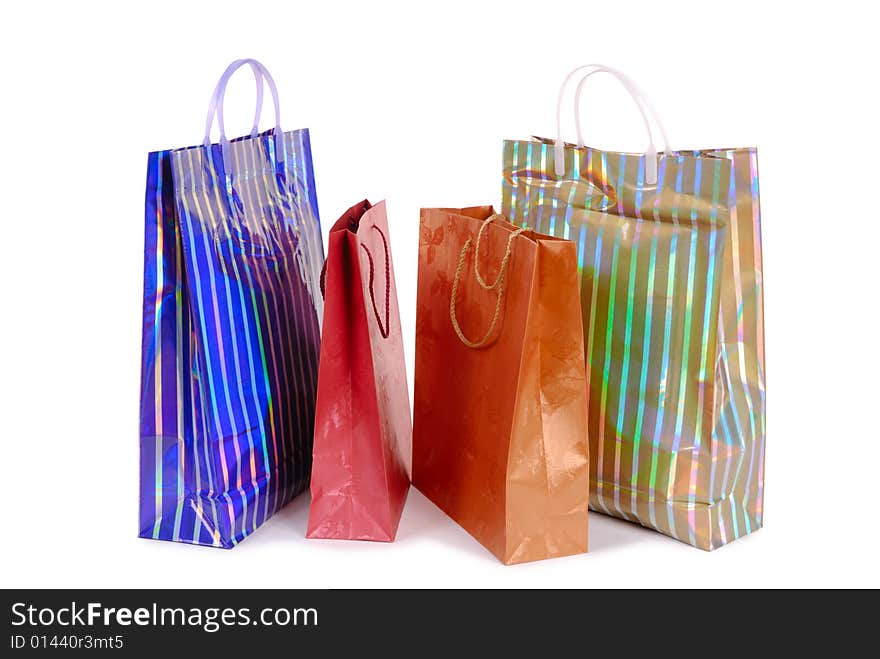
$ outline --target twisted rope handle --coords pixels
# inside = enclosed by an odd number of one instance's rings
[[[477,281],[484,290],[490,290],[497,289],[496,296],[496,304],[492,320],[486,334],[478,341],[472,341],[466,337],[459,325],[456,314],[456,305],[460,276],[465,265],[467,254],[471,246],[472,238],[467,240],[461,251],[458,265],[454,277],[450,303],[450,319],[456,334],[463,344],[471,348],[480,348],[486,346],[488,341],[494,332],[500,316],[504,285],[504,278],[511,254],[513,241],[518,235],[527,229],[527,227],[517,229],[509,234],[504,255],[501,262],[499,273],[495,281],[490,285],[485,282],[479,272],[478,264],[479,252],[479,245],[484,231],[488,225],[496,219],[504,217],[497,214],[493,214],[483,222],[477,235],[476,246],[476,252],[474,268]]]
[[[387,240],[383,232],[377,226],[373,225],[372,229],[376,230],[382,238],[385,256],[386,291],[385,292],[385,316],[384,327],[377,308],[374,293],[374,265],[372,256],[366,245],[361,244],[368,258],[369,264],[369,286],[370,296],[374,312],[381,336],[385,339],[389,338],[390,326],[390,259]]]
[[[385,315],[384,328],[376,303],[374,293],[374,265],[372,255],[367,247],[363,244],[360,245],[364,250],[368,258],[369,266],[369,285],[370,297],[374,312],[381,336],[386,340],[390,334],[390,258],[387,240],[383,231],[373,224],[372,228],[378,232],[382,239],[385,256],[386,289],[385,294]],[[327,259],[325,259],[320,276],[320,288],[323,299],[326,295],[326,285]]]
[[[506,221],[506,218],[500,214],[496,213],[485,220],[478,233],[476,243],[476,256],[474,264],[474,269],[477,281],[484,290],[492,290],[498,286],[505,269],[507,261],[510,255],[510,250],[507,251],[502,261],[498,276],[492,284],[487,284],[480,273],[478,264],[479,260],[480,244],[483,234],[484,228],[490,223],[496,219]]]

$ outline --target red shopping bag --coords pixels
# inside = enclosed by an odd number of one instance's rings
[[[331,228],[322,286],[325,296],[317,395],[308,537],[393,541],[410,484],[412,429],[400,323],[384,201],[373,207],[366,199],[349,209]]]

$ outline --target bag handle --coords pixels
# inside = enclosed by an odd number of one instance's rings
[[[670,149],[668,137],[664,125],[650,100],[632,79],[615,70],[615,75],[626,79],[632,91],[631,95],[635,95],[642,116],[650,134],[650,125],[647,121],[649,115],[658,129],[663,142],[664,151]],[[583,87],[588,79],[595,73],[604,72],[612,72],[611,68],[603,65],[593,65],[601,68],[586,73],[579,82],[575,94],[575,122],[578,144],[581,148],[585,146],[581,129],[580,101]]]
[[[380,333],[383,339],[388,339],[390,332],[390,257],[386,235],[379,228],[373,224],[371,228],[378,232],[382,239],[385,256],[386,290],[385,291],[385,316],[384,327],[376,304],[374,290],[374,264],[372,255],[368,248],[362,242],[361,245],[367,255],[369,264],[369,288],[372,305]],[[322,298],[325,298],[326,292],[326,285],[327,259],[325,259],[321,272],[319,281]]]
[[[597,73],[607,73],[613,76],[625,89],[636,104],[645,126],[648,137],[648,145],[644,153],[645,161],[645,184],[650,185],[657,185],[658,152],[655,143],[653,130],[649,115],[650,114],[662,135],[664,150],[668,150],[668,139],[664,128],[655,110],[642,92],[630,78],[618,70],[599,64],[590,64],[574,68],[565,78],[558,94],[556,119],[557,123],[557,135],[554,152],[554,163],[557,176],[563,177],[565,172],[564,159],[564,143],[562,139],[561,124],[562,101],[565,89],[574,75],[583,70],[589,70],[580,80],[575,93],[575,118],[578,141],[578,147],[583,147],[583,141],[580,122],[580,95],[587,79]]]
[[[251,65],[255,80],[256,86],[256,108],[252,127],[250,133],[251,138],[257,137],[258,132],[258,128],[262,110],[264,87],[264,81],[259,67]],[[213,92],[208,111],[205,127],[205,136],[202,144],[208,146],[210,143],[210,135],[213,125],[218,103],[218,99],[221,88],[224,88],[229,79],[221,76]],[[243,60],[236,60],[232,65],[245,61]]]
[[[220,132],[220,141],[221,149],[225,153],[229,146],[229,141],[225,133],[224,110],[225,95],[228,82],[231,77],[238,69],[248,63],[255,72],[259,71],[261,79],[266,83],[272,96],[275,115],[274,137],[275,141],[275,154],[277,163],[283,162],[283,150],[282,139],[283,135],[280,124],[280,107],[277,89],[273,78],[264,65],[254,59],[248,58],[237,60],[229,65],[221,77],[215,90],[216,104],[216,117]],[[209,108],[208,130],[205,139],[205,146],[210,146],[210,129],[212,121],[211,113]]]
[[[505,219],[499,214],[493,214],[482,223],[477,235],[474,267],[476,278],[480,286],[486,290],[497,289],[496,296],[496,303],[492,320],[484,336],[479,341],[472,341],[465,336],[457,320],[456,307],[458,288],[460,277],[465,265],[467,255],[473,239],[468,238],[461,251],[457,268],[454,276],[450,302],[450,319],[456,334],[463,344],[471,348],[478,348],[485,347],[488,341],[493,334],[500,316],[504,285],[504,279],[511,254],[513,241],[519,234],[528,229],[527,227],[518,228],[509,234],[504,255],[502,259],[498,276],[493,284],[486,284],[479,272],[478,264],[479,256],[479,246],[483,233],[490,223],[498,219]]]
[[[365,244],[361,243],[361,246],[364,250],[368,258],[369,264],[369,288],[372,305],[381,336],[385,339],[389,338],[390,326],[390,258],[387,240],[383,231],[373,224],[371,228],[377,231],[382,239],[385,256],[385,273],[386,277],[385,298],[385,316],[384,327],[376,304],[374,292],[374,266],[372,254]]]

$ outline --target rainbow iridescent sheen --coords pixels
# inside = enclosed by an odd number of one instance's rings
[[[277,143],[272,133],[232,141],[224,150],[218,144],[149,153],[147,174],[140,437],[140,537],[231,548],[309,485],[322,299],[317,285],[323,258],[308,131],[286,132]],[[275,143],[283,145],[284,153],[276,159]]]
[[[502,209],[513,223],[572,240],[577,244],[589,385],[589,436],[591,456],[591,508],[641,524],[709,551],[762,526],[765,434],[765,392],[760,225],[756,150],[742,149],[668,152],[660,160],[657,186],[645,186],[645,157],[565,144],[565,173],[561,178],[554,173],[553,140],[539,138],[504,143]]]

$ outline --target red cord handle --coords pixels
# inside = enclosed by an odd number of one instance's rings
[[[374,264],[372,255],[366,245],[361,244],[368,258],[369,266],[369,284],[370,298],[381,336],[386,339],[390,336],[390,258],[387,240],[383,232],[377,226],[373,225],[372,228],[376,230],[382,239],[385,256],[386,289],[385,294],[385,313],[384,326],[375,300],[374,289]],[[325,260],[320,277],[320,287],[322,298],[325,297],[326,279],[327,261]]]
[[[380,333],[385,340],[389,337],[390,325],[390,259],[387,240],[384,234],[377,226],[373,225],[372,228],[376,230],[382,239],[385,256],[386,292],[385,293],[385,315],[384,328],[376,303],[374,293],[374,265],[372,256],[368,248],[363,243],[361,245],[368,257],[369,265],[369,284],[370,296],[374,312]]]

